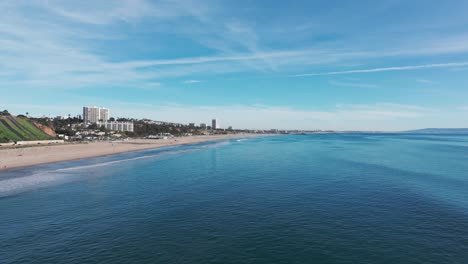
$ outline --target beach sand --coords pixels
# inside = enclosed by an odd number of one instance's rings
[[[212,141],[230,139],[253,137],[258,135],[252,134],[236,134],[232,135],[222,135],[200,136],[180,137],[169,139],[131,139],[127,141],[98,142],[82,143],[69,143],[57,145],[52,145],[28,147],[0,149],[0,171],[16,168],[43,164],[87,158],[110,155],[121,153],[162,147]]]

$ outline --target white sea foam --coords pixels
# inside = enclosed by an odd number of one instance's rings
[[[28,176],[20,177],[16,178],[12,178],[0,181],[0,197],[7,196],[25,191],[43,187],[48,186],[52,183],[59,183],[67,179],[69,175],[62,173],[38,172],[40,173],[34,173]]]
[[[154,158],[154,159],[191,152],[202,149],[215,148],[229,144],[229,142],[223,142],[225,141],[206,145],[196,145],[191,148],[176,150],[168,150],[153,154],[135,157],[104,162],[93,164],[69,167],[52,170],[46,170],[33,173],[27,176],[10,178],[4,180],[0,180],[0,197],[4,197],[39,188],[42,188],[87,178],[85,177],[86,173],[95,168],[104,167],[134,161]],[[99,177],[99,176],[93,174],[93,177]]]

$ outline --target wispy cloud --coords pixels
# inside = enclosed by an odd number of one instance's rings
[[[355,48],[339,49],[326,46],[305,46],[271,47],[264,43],[272,40],[278,40],[277,36],[265,36],[265,28],[256,25],[254,21],[244,20],[238,17],[228,19],[224,17],[223,6],[215,2],[207,3],[197,3],[189,1],[167,1],[123,0],[96,2],[71,1],[67,2],[51,0],[33,2],[7,1],[0,3],[0,8],[7,11],[0,18],[0,66],[2,79],[0,85],[9,86],[20,86],[37,88],[105,86],[141,86],[146,82],[162,82],[164,78],[199,78],[196,74],[204,74],[208,75],[239,72],[255,72],[288,75],[292,72],[307,71],[324,66],[328,68],[335,66],[351,65],[365,60],[397,55],[402,56],[412,55],[420,49],[405,46],[405,49],[375,49]],[[161,59],[156,56],[150,56],[146,59],[116,59],[108,56],[96,43],[102,40],[110,41],[114,38],[120,41],[126,33],[110,29],[121,28],[118,23],[126,23],[128,27],[136,27],[149,20],[153,26],[161,24],[183,37],[208,48],[211,52],[198,56]],[[449,63],[412,66],[380,68],[293,75],[300,76],[331,75],[387,71],[398,71],[430,68],[459,67],[468,63]],[[455,37],[442,42],[434,42],[433,47],[427,44],[425,54],[431,54],[466,51],[460,37]],[[373,85],[354,83],[335,83],[331,85],[366,88]],[[164,28],[149,32],[153,34],[165,33]]]
[[[307,73],[303,74],[291,75],[291,77],[300,77],[312,76],[335,75],[349,74],[362,73],[373,73],[377,72],[398,71],[404,71],[424,69],[439,68],[448,68],[461,67],[468,66],[468,62],[450,62],[452,63],[432,64],[419,65],[407,66],[385,67],[380,68],[362,69],[354,70],[336,71],[317,73]]]
[[[202,81],[198,80],[187,80],[182,82],[185,84],[192,84],[199,83]]]
[[[169,2],[159,2],[157,6],[149,1],[143,0],[116,0],[108,2],[109,1],[92,1],[94,2],[79,1],[75,2],[71,1],[67,2],[52,0],[50,1],[42,1],[42,6],[51,12],[73,22],[95,25],[106,25],[115,22],[120,22],[133,23],[134,21],[138,21],[146,17],[167,18],[173,17],[181,15],[177,10],[174,5]]]
[[[333,86],[349,87],[358,88],[380,88],[380,86],[379,85],[362,83],[347,82],[335,81],[329,81],[329,84]]]
[[[424,79],[418,79],[416,80],[418,83],[429,84],[433,84],[434,82],[430,80]]]

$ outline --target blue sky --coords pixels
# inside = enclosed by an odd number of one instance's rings
[[[35,1],[8,0],[0,2],[0,108],[5,108],[16,114],[28,112],[36,116],[77,115],[85,104],[111,108],[111,116],[145,118],[181,122],[208,122],[212,118],[218,118],[223,127],[252,128],[367,130],[402,130],[427,127],[468,127],[468,1],[187,1],[116,0],[112,1]]]

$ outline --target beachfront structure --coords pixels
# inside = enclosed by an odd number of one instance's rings
[[[206,123],[200,123],[200,128],[203,129],[207,129],[207,127]]]
[[[94,106],[92,107],[83,107],[83,115],[84,123],[87,124],[97,123],[103,121],[107,121],[109,118],[109,109]]]
[[[109,121],[105,121],[107,122],[102,122],[98,123],[98,125],[103,126],[108,130],[126,132],[134,132],[134,123],[132,122],[127,122]]]
[[[218,120],[216,119],[212,119],[212,129],[214,129],[214,130],[219,128]]]

